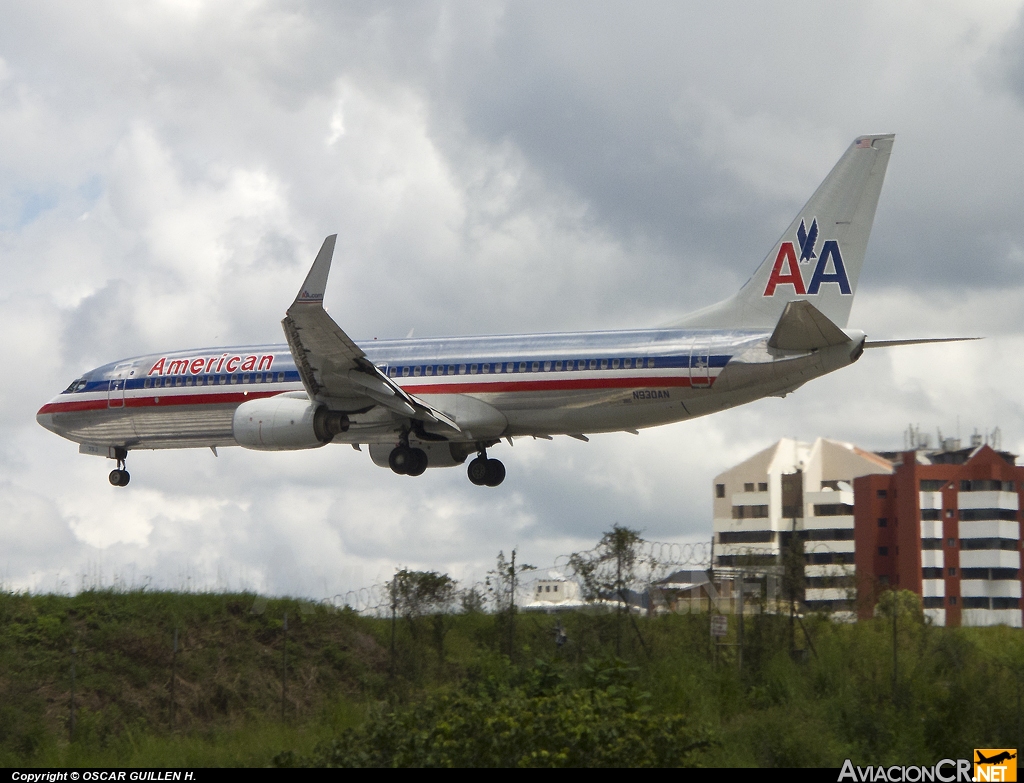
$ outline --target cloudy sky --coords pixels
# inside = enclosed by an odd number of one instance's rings
[[[893,1],[848,3],[254,2],[45,3],[0,0],[0,362],[0,587],[46,591],[114,583],[243,588],[319,598],[386,579],[397,566],[438,569],[469,580],[485,573],[500,548],[539,566],[594,543],[614,522],[639,528],[652,540],[679,541],[709,538],[712,476],[783,436],[840,438],[868,448],[900,448],[907,424],[964,436],[999,426],[1004,447],[1024,454],[1024,18],[1020,2]],[[418,479],[395,476],[346,446],[284,455],[225,450],[132,453],[132,486],[115,490],[106,481],[111,466],[37,426],[34,412],[82,371],[122,357],[180,348],[282,341],[280,320],[325,234],[340,234],[326,306],[347,332],[359,338],[630,328],[654,325],[727,296],[745,280],[855,135],[898,134],[850,324],[877,338],[983,334],[984,343],[868,352],[860,362],[789,396],[657,430],[501,446],[509,477],[498,490],[473,487],[462,469],[430,471]]]

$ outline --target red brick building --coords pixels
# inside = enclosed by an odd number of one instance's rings
[[[897,467],[892,475],[867,475],[854,479],[854,527],[858,614],[869,618],[881,593],[893,587],[911,590],[922,596],[926,613],[937,625],[1006,625],[1022,627],[1021,498],[1024,493],[1024,467],[1015,466],[1015,456],[986,447],[931,453],[908,451],[893,456]]]

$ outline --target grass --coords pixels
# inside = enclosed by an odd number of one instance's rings
[[[516,683],[535,675],[538,660],[555,669],[567,688],[584,687],[596,661],[623,660],[629,664],[653,714],[682,716],[712,730],[717,740],[702,762],[722,766],[838,766],[848,757],[861,764],[931,764],[941,757],[966,757],[973,747],[1022,747],[1020,700],[1024,683],[1024,640],[1018,628],[943,629],[929,626],[911,614],[899,617],[898,674],[893,688],[891,624],[887,619],[840,626],[824,618],[804,618],[816,653],[791,657],[786,618],[763,616],[747,618],[742,673],[733,647],[722,648],[713,659],[706,614],[637,617],[636,625],[616,615],[583,611],[559,615],[521,614],[516,617],[514,656],[508,657],[508,617],[472,614],[397,620],[392,658],[391,622],[284,599],[267,601],[250,594],[89,591],[73,596],[0,594],[0,766],[267,766],[283,750],[308,759],[321,744],[373,717],[409,709],[439,694],[468,691],[484,683]],[[285,610],[288,614],[288,689],[285,721],[281,717]],[[68,740],[72,647],[75,652],[75,741]],[[555,645],[555,624],[560,622],[570,640],[562,648]],[[171,666],[175,669],[174,727],[171,726]],[[179,654],[171,655],[175,627],[179,634]],[[797,647],[810,647],[798,632]]]

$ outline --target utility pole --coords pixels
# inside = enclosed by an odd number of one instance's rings
[[[75,668],[77,648],[73,646],[71,650],[71,682],[70,705],[69,738],[69,742],[74,742],[75,722],[75,677],[76,675]]]
[[[510,579],[511,589],[509,599],[509,659],[512,660],[514,656],[515,618],[516,605],[515,603],[516,589],[517,585],[515,560],[516,556],[516,551],[514,548],[511,553],[511,565],[510,569],[511,581]]]

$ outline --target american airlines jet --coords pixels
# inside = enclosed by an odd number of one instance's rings
[[[505,477],[504,463],[488,456],[488,448],[517,437],[565,435],[583,440],[591,433],[638,430],[711,413],[769,396],[785,396],[808,381],[856,362],[865,348],[940,340],[868,342],[863,332],[846,327],[894,138],[893,134],[857,137],[747,282],[734,296],[660,328],[619,331],[391,340],[353,341],[322,307],[336,236],[327,237],[282,323],[287,344],[176,351],[121,360],[87,372],[39,410],[36,418],[43,427],[80,444],[80,452],[116,459],[109,483],[124,487],[130,480],[124,464],[131,450],[239,446],[256,450],[316,449],[330,443],[366,444],[373,463],[413,477],[430,468],[468,464],[469,480],[476,485],[498,486]]]

